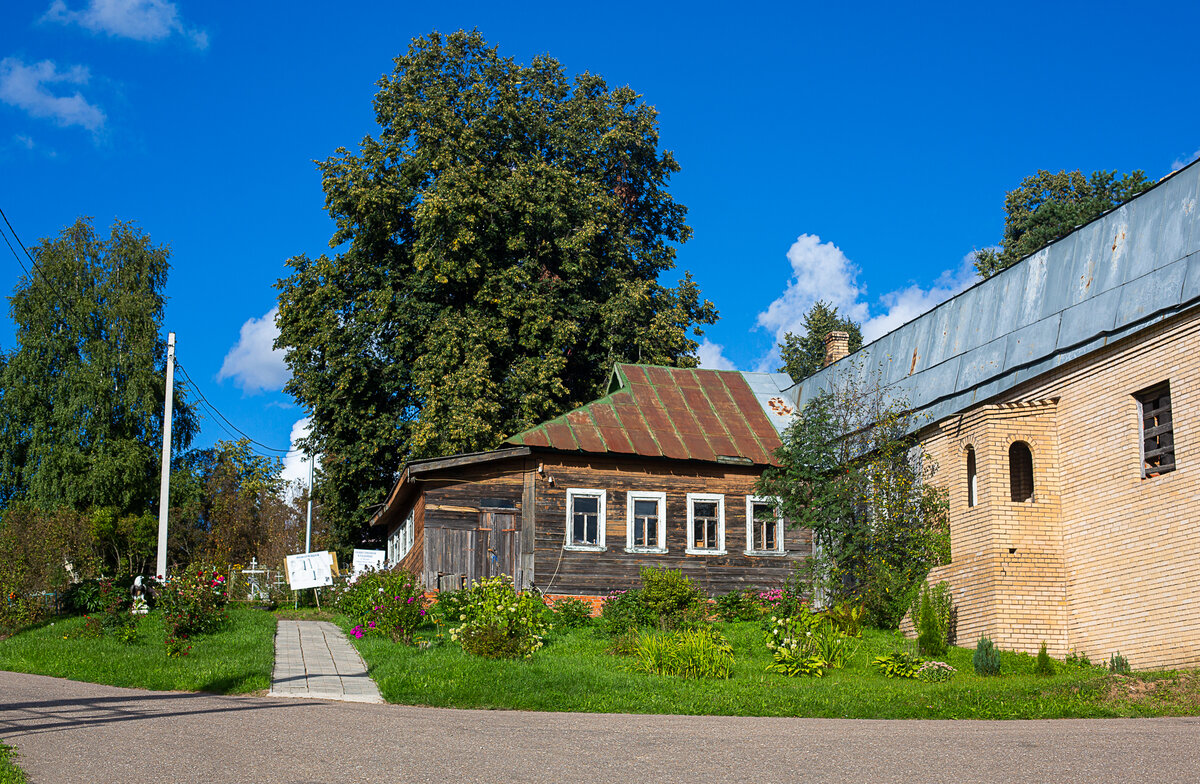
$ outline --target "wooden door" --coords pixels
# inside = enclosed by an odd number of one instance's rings
[[[481,523],[476,540],[478,572],[480,576],[492,577],[503,574],[520,584],[516,572],[517,561],[516,556],[517,534],[515,513],[511,511],[483,510],[481,514]]]

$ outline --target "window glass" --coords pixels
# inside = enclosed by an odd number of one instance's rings
[[[974,507],[977,502],[977,473],[976,454],[973,447],[967,447],[967,481],[968,507]]]
[[[718,549],[718,510],[716,502],[706,501],[693,501],[692,508],[693,514],[692,549]]]
[[[572,541],[576,544],[599,545],[599,497],[591,495],[575,495],[573,499],[573,507],[572,511],[573,527]]]
[[[763,502],[755,502],[751,504],[753,519],[751,528],[753,539],[751,549],[761,551],[773,551],[779,549],[778,532],[779,525],[773,505]]]
[[[658,502],[654,500],[642,499],[635,499],[633,503],[633,545],[640,547],[659,547],[658,534]]]

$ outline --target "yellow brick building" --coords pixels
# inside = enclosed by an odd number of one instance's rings
[[[835,373],[868,367],[928,419],[920,437],[938,465],[937,480],[950,491],[951,561],[930,573],[930,582],[948,581],[958,608],[957,639],[962,646],[990,636],[1001,648],[1035,652],[1044,640],[1052,656],[1075,651],[1101,661],[1119,650],[1136,669],[1200,666],[1200,351],[1200,166],[1193,165],[1171,176],[1145,194],[862,349],[853,361],[836,363],[797,385],[799,405],[831,386]]]

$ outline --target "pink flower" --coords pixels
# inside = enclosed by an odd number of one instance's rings
[[[376,625],[374,621],[370,621],[367,625],[371,628],[375,628]]]
[[[426,614],[426,610],[422,609],[420,611],[420,615],[423,616],[427,615]]]
[[[415,597],[409,597],[407,601],[408,604],[411,604],[414,600]]]

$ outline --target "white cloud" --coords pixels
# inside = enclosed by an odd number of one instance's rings
[[[32,150],[35,146],[33,138],[29,136],[20,134],[15,134],[13,138],[16,143],[28,150]]]
[[[176,5],[166,0],[90,0],[82,11],[71,10],[63,0],[54,0],[42,20],[67,24],[77,24],[93,32],[150,42],[164,40],[177,33],[189,40],[197,49],[205,49],[208,45],[207,33],[200,29],[187,26],[183,23]]]
[[[15,57],[0,59],[0,101],[21,109],[34,117],[51,119],[63,127],[78,125],[96,133],[104,126],[106,118],[103,111],[86,100],[78,90],[69,95],[54,94],[48,86],[57,84],[86,85],[90,78],[90,71],[82,65],[59,71],[54,61],[46,60],[30,65]]]
[[[290,436],[290,446],[293,451],[289,452],[284,458],[281,476],[288,484],[289,492],[298,493],[300,489],[307,487],[309,478],[308,457],[304,452],[298,449],[297,442],[309,434],[311,423],[311,419],[307,417],[297,421],[292,428]],[[313,468],[320,465],[319,458]]]
[[[880,297],[880,303],[886,310],[862,323],[863,342],[871,342],[923,314],[942,302],[959,293],[978,281],[977,273],[974,267],[974,252],[965,255],[956,271],[944,270],[927,290],[914,283],[905,288],[887,293]]]
[[[718,370],[736,370],[735,365],[723,355],[723,346],[704,339],[697,348],[697,354],[700,368]]]
[[[858,283],[859,268],[832,242],[821,243],[819,236],[804,234],[789,248],[787,256],[793,273],[783,294],[757,316],[757,325],[772,331],[775,338],[771,350],[756,363],[758,371],[772,371],[781,365],[777,345],[787,332],[803,334],[803,317],[816,301],[823,300],[838,308],[839,313],[861,324],[865,341],[869,342],[906,323],[967,288],[977,280],[973,266],[975,252],[965,255],[957,269],[943,271],[928,289],[916,283],[880,296],[875,309],[870,306],[866,297],[866,288]]]
[[[218,382],[230,377],[246,394],[257,394],[264,391],[280,390],[291,376],[284,360],[284,351],[274,349],[273,344],[279,333],[275,321],[278,311],[277,306],[260,318],[249,318],[240,329],[239,340],[227,354],[217,376]]]
[[[1190,155],[1178,158],[1172,163],[1171,170],[1173,172],[1178,170],[1200,158],[1200,148]]]

